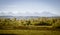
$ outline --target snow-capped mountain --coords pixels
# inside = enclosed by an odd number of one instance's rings
[[[17,14],[11,13],[3,13],[5,12],[0,13],[0,16],[36,16],[47,17],[57,16],[59,16],[55,14],[50,12],[44,11],[45,12],[37,13],[39,12],[29,13],[15,13]]]
[[[56,14],[49,12],[43,12],[38,14],[41,16],[48,17],[54,16],[58,16]]]

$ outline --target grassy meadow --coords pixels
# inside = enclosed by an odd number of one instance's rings
[[[60,31],[54,31],[42,30],[0,30],[0,34],[9,34],[7,35],[11,34],[12,35],[12,34],[17,35],[60,35]]]
[[[18,19],[18,20],[15,18],[0,18],[0,34],[3,35],[1,34],[6,35],[60,35],[60,18],[59,17],[55,18],[49,17],[51,18],[45,17],[38,17],[40,18],[35,18],[23,19],[25,18],[21,19]]]

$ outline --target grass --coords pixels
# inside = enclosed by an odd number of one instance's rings
[[[0,30],[0,34],[11,34],[22,35],[60,35],[60,31],[54,31],[42,30]]]
[[[4,34],[5,35],[60,35],[60,21],[59,23],[60,20],[58,19],[54,19],[54,18],[50,20],[50,17],[47,21],[46,18],[44,19],[45,18],[41,19],[38,18],[37,22],[35,19],[30,20],[26,21],[28,20],[19,20],[19,21],[15,19],[12,20],[8,19],[0,19],[0,35]],[[53,25],[50,26],[51,23]],[[37,24],[38,23],[38,25],[34,25]],[[47,25],[48,26],[45,25],[46,23]],[[41,21],[40,22],[40,20],[41,20]],[[41,23],[42,23],[42,24],[41,25]],[[49,27],[48,25],[49,24]]]
[[[53,27],[51,26],[30,26],[26,27],[22,26],[17,27],[19,28],[13,29],[2,29],[4,30],[0,29],[0,35],[2,34],[9,35],[60,35],[60,31],[58,30],[54,30],[50,29]]]

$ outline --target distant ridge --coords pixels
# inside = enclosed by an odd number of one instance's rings
[[[25,19],[30,18],[39,18],[43,16],[0,16],[0,18],[16,18],[18,19],[23,18],[27,18]],[[52,16],[50,17],[46,17],[49,18],[60,18],[60,16]]]
[[[47,17],[52,17],[57,16],[57,15],[50,12],[44,12],[40,13],[40,16]]]
[[[50,12],[44,11],[45,12],[38,13],[34,12],[36,13],[32,13],[34,14],[29,16],[29,15],[24,16],[23,14],[23,16],[21,15],[22,16],[18,15],[19,16],[15,15],[17,16],[9,15],[0,16],[0,18],[14,18],[12,17],[19,18],[32,18],[43,17],[60,17],[60,16],[59,16],[55,14]],[[31,13],[30,12],[30,14],[31,14]]]

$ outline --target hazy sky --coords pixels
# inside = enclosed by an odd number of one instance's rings
[[[33,16],[31,15],[35,16],[38,15],[39,16],[44,15],[48,15],[49,17],[50,14],[53,15],[59,15],[60,17],[60,0],[0,0],[0,16],[12,15],[15,16]],[[48,12],[49,14],[47,14]]]

